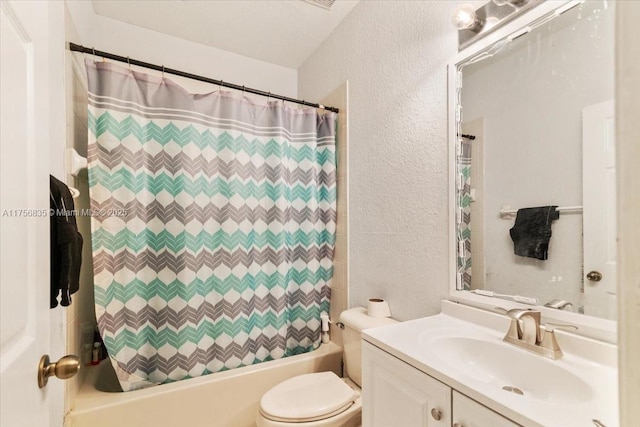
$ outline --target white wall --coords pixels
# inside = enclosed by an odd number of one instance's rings
[[[168,67],[267,91],[291,97],[297,97],[297,70],[272,64],[142,28],[95,14],[90,1],[67,0],[68,8],[81,40],[68,40],[88,47],[157,64],[164,65]],[[210,92],[218,89],[209,84],[167,75],[166,77],[182,85],[191,92]],[[212,25],[216,22],[213,18]]]
[[[618,261],[619,365],[621,426],[636,426],[640,417],[640,407],[638,403],[640,395],[640,335],[640,264],[640,198],[640,171],[638,167],[640,156],[640,144],[638,144],[640,99],[640,45],[637,41],[640,37],[640,29],[637,24],[640,19],[640,2],[620,2],[616,14],[616,121],[618,210]]]
[[[614,95],[614,8],[601,9],[598,2],[588,2],[511,44],[494,57],[463,68],[462,102],[464,122],[482,118],[484,125],[484,219],[472,216],[472,228],[484,227],[486,288],[502,293],[539,297],[542,304],[556,298],[571,301],[576,309],[580,305],[583,261],[582,228],[582,214],[563,214],[553,223],[548,260],[542,261],[515,256],[509,230],[514,225],[514,218],[502,219],[497,215],[502,205],[510,205],[512,209],[550,205],[569,206],[582,205],[582,112],[584,107],[612,99]]]
[[[364,306],[369,296],[389,299],[393,316],[405,320],[439,312],[440,300],[448,295],[449,279],[448,275],[447,86],[446,63],[457,53],[457,38],[449,21],[456,2],[444,1],[366,1],[360,3],[298,71],[298,92],[302,99],[319,99],[348,79],[349,91],[349,306]]]

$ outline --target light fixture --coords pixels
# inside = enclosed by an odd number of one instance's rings
[[[477,32],[482,28],[482,22],[478,18],[475,10],[472,5],[468,4],[463,4],[456,8],[452,17],[452,22],[456,29],[461,30],[465,29]]]
[[[456,8],[452,17],[452,23],[458,31],[458,49],[461,50],[516,18],[531,9],[544,2],[546,0],[490,0],[476,10],[471,4],[464,4]]]

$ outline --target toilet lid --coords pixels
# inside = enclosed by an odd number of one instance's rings
[[[263,396],[260,403],[261,411],[265,417],[275,420],[306,421],[322,419],[344,411],[357,399],[358,393],[332,372],[317,373],[301,375],[282,382],[271,389]]]

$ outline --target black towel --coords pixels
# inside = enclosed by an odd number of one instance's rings
[[[65,184],[54,177],[50,175],[50,207],[51,211],[50,220],[50,307],[54,309],[58,305],[57,296],[61,295],[60,305],[67,306],[71,303],[70,295],[78,291],[80,270],[82,260],[81,255],[83,239],[77,228],[73,198],[68,188]]]
[[[548,251],[549,241],[552,235],[551,228],[552,221],[559,219],[559,212],[556,210],[557,206],[546,206],[540,207],[518,209],[514,227],[510,229],[510,234],[514,244],[514,251],[516,255],[544,260],[548,259]]]

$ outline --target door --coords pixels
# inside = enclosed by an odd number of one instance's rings
[[[614,101],[608,101],[586,107],[583,111],[583,201],[584,283],[584,313],[590,315],[615,320],[617,316],[616,309],[616,173],[615,156]]]
[[[451,388],[389,354],[366,342],[363,342],[363,398],[362,427],[397,427],[401,426],[422,427],[451,427]]]
[[[39,389],[37,382],[37,368],[40,357],[49,351],[49,225],[48,180],[49,162],[48,151],[50,122],[48,98],[49,86],[48,68],[50,51],[48,42],[49,6],[44,2],[13,2],[1,1],[0,7],[0,260],[0,425],[9,427],[49,427],[49,397],[46,389]]]

